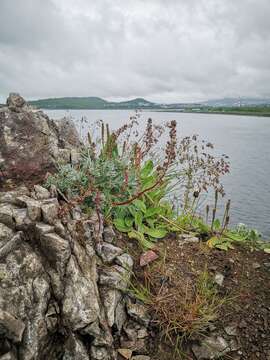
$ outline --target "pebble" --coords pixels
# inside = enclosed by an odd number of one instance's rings
[[[224,275],[220,273],[217,273],[214,278],[214,281],[220,286],[222,286],[224,279]]]
[[[132,350],[128,349],[120,348],[117,350],[120,355],[124,358],[126,359],[130,359],[132,355]]]
[[[147,251],[141,255],[140,260],[140,265],[141,267],[145,266],[150,263],[154,261],[159,257],[157,253],[156,253],[152,250],[148,250],[150,251]]]

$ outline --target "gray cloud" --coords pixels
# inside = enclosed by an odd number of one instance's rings
[[[114,99],[142,96],[154,101],[167,101],[176,102],[198,100],[228,96],[259,96],[270,97],[270,0],[129,0],[23,0],[0,0],[0,100],[4,99],[10,91],[17,91],[27,98],[34,98],[60,96],[98,96]]]

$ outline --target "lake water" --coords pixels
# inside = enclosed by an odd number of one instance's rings
[[[179,135],[184,136],[198,134],[202,138],[215,144],[215,149],[221,154],[226,153],[230,158],[231,170],[229,175],[227,175],[223,178],[223,182],[227,197],[232,200],[231,219],[231,224],[243,223],[251,227],[256,228],[262,233],[264,238],[270,239],[270,118],[212,114],[205,114],[150,112],[142,112],[140,120],[143,124],[150,116],[157,123],[164,123],[164,121],[177,120]],[[134,111],[124,110],[72,110],[68,111],[60,110],[45,110],[50,117],[57,119],[67,115],[71,116],[78,126],[80,119],[84,116],[89,124],[101,119],[110,124],[111,129],[115,129],[127,122],[130,116],[134,115]]]

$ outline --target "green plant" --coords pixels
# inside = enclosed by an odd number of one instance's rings
[[[164,200],[166,193],[167,182],[165,178],[159,182],[159,175],[155,169],[152,161],[148,159],[139,171],[139,181],[141,188],[142,195],[126,205],[116,207],[113,212],[114,224],[118,231],[127,233],[129,237],[137,239],[140,244],[143,248],[151,248],[155,240],[165,237],[168,231],[168,220],[173,218],[173,213],[172,208],[168,202]],[[158,183],[160,186],[153,186]],[[146,192],[143,192],[147,189],[151,189]]]
[[[65,195],[67,201],[66,210],[75,205],[80,205],[87,214],[93,209],[102,214],[106,221],[112,223],[121,232],[127,233],[128,237],[137,239],[142,248],[151,248],[157,239],[165,237],[167,233],[172,231],[205,233],[209,232],[209,228],[196,214],[196,208],[200,192],[213,186],[218,191],[222,192],[222,187],[218,187],[220,176],[228,171],[227,164],[223,158],[219,161],[207,152],[213,145],[203,144],[198,151],[197,136],[184,138],[177,144],[176,121],[172,121],[166,125],[169,133],[163,157],[155,156],[155,147],[158,143],[164,128],[153,124],[152,119],[148,120],[145,131],[140,138],[137,129],[139,116],[137,112],[129,123],[111,133],[108,126],[101,121],[98,124],[99,137],[95,138],[95,132],[88,134],[88,145],[83,149],[79,163],[75,166],[70,165],[60,165],[57,173],[47,179],[46,186],[55,185],[61,193]],[[179,203],[185,203],[179,217],[169,197],[172,192],[179,195]],[[189,201],[190,193],[196,188],[200,189],[193,192],[193,201]],[[182,195],[179,186],[182,182],[185,190]],[[148,159],[150,154],[155,158],[155,162]]]
[[[211,230],[210,226],[206,223],[204,221],[201,217],[196,215],[190,214],[185,214],[185,213],[177,217],[176,222],[183,228],[188,232],[196,234],[200,236],[201,237],[208,236],[208,235]]]
[[[217,288],[206,267],[201,273],[194,282],[186,281],[185,283],[181,282],[181,287],[171,286],[163,280],[167,278],[167,263],[163,258],[162,264],[144,273],[144,282],[139,282],[135,277],[130,284],[128,291],[136,298],[146,304],[153,316],[153,323],[160,329],[160,336],[169,342],[170,346],[174,346],[175,353],[179,355],[184,356],[183,346],[188,339],[195,339],[204,334],[207,330],[212,322],[216,320],[223,306],[228,303],[229,298],[220,296]]]
[[[214,247],[226,251],[230,249],[234,249],[234,245],[240,244],[248,247],[252,250],[267,249],[266,243],[261,240],[261,234],[257,230],[253,229],[248,229],[244,224],[240,224],[234,229],[227,230],[210,238],[207,243],[210,247]]]
[[[47,187],[54,185],[73,202],[77,202],[84,208],[93,208],[98,207],[106,216],[110,216],[110,212],[112,207],[113,202],[119,201],[119,196],[127,198],[136,189],[137,185],[135,171],[130,153],[120,156],[115,134],[110,134],[108,126],[105,136],[104,123],[101,129],[102,136],[101,147],[97,152],[97,147],[92,140],[89,134],[89,146],[84,148],[81,154],[79,164],[75,166],[69,165],[59,165],[58,171],[55,175],[49,176],[46,182]]]

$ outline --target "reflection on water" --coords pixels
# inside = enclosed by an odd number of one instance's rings
[[[231,216],[233,224],[244,223],[261,231],[266,238],[270,238],[270,148],[269,144],[270,138],[270,118],[226,115],[210,114],[196,114],[153,112],[143,112],[139,120],[144,124],[149,116],[157,123],[163,123],[170,120],[177,120],[179,135],[184,136],[199,134],[201,138],[213,142],[217,151],[229,155],[231,166],[231,173],[225,177],[223,181],[225,188],[228,197],[232,199],[232,205]],[[62,110],[46,110],[46,113],[53,118],[60,118],[67,114],[72,117],[82,133],[87,131],[88,125],[100,119],[110,124],[111,129],[115,129],[124,124],[130,116],[134,115],[134,111],[122,110],[70,110],[69,112]],[[79,124],[82,117],[85,117],[86,122],[83,129]]]

